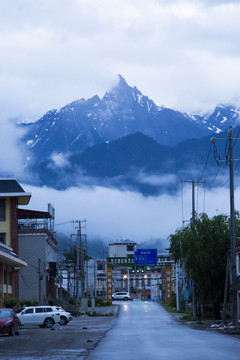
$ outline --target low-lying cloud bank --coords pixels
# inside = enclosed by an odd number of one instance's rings
[[[168,246],[167,237],[178,228],[182,226],[182,208],[184,213],[184,220],[189,220],[191,216],[191,189],[185,189],[182,199],[181,193],[175,196],[165,195],[145,197],[138,192],[122,191],[103,187],[83,188],[70,188],[64,191],[60,191],[45,187],[37,187],[26,185],[22,185],[25,191],[33,193],[30,204],[26,207],[35,210],[40,210],[47,211],[47,204],[50,203],[55,207],[56,217],[55,221],[56,227],[55,229],[68,235],[76,232],[75,225],[72,220],[87,220],[86,229],[89,241],[95,238],[100,238],[108,242],[129,239],[140,243],[151,238],[165,239],[165,246]],[[196,193],[196,210],[199,214],[204,211],[211,217],[219,213],[229,214],[229,192],[227,188],[213,191],[208,191],[204,194],[202,190]],[[235,190],[235,208],[239,210],[240,189]]]

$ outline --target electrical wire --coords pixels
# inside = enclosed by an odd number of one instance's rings
[[[198,177],[198,181],[200,181],[206,169],[206,168],[209,158],[213,143],[211,142],[208,153],[205,163],[204,167],[203,168],[202,172],[199,178]]]
[[[64,225],[69,223],[73,223],[76,221],[72,220],[71,221],[63,222],[65,223],[56,224],[53,226],[57,226]]]
[[[205,180],[204,187],[204,196],[203,209],[203,213],[205,213],[205,207],[206,193],[206,182]]]
[[[238,131],[234,142],[233,147],[233,149],[235,145],[237,140],[238,140],[239,136],[240,128],[239,126]]]
[[[181,191],[182,205],[182,223],[184,223],[183,207],[183,183],[181,179]]]
[[[199,182],[197,182],[197,197],[196,208],[196,212],[198,215],[198,207],[199,193]]]
[[[219,164],[218,169],[213,179],[208,186],[211,187],[209,186],[213,186],[212,185],[215,181],[220,171],[222,163],[220,163],[220,166]]]

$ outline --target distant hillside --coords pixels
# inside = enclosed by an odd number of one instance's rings
[[[49,186],[60,189],[64,189],[72,186],[95,185],[99,185],[139,191],[145,195],[154,195],[166,192],[172,193],[178,190],[180,186],[180,180],[182,177],[191,179],[199,177],[208,158],[205,176],[209,179],[215,175],[218,167],[214,158],[213,146],[211,149],[211,137],[207,137],[197,140],[188,140],[173,147],[169,147],[160,145],[154,140],[140,133],[136,133],[114,141],[107,144],[100,144],[84,151],[70,156],[65,164],[61,166],[56,165],[53,160],[43,162],[36,167],[35,171],[39,176],[39,184]],[[220,141],[218,145],[218,151],[223,151],[226,142]],[[239,144],[236,142],[235,149],[239,149]],[[227,132],[222,134],[227,136]]]

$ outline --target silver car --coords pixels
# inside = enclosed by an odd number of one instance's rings
[[[127,292],[117,292],[112,295],[112,300],[121,300],[125,301],[132,300],[131,295]]]
[[[18,317],[21,325],[38,325],[41,327],[45,327],[50,328],[56,323],[60,323],[60,312],[55,309],[52,308],[54,307],[49,306],[45,305],[47,306],[33,306],[24,308],[21,312],[17,314]]]
[[[60,313],[60,325],[66,325],[69,321],[73,320],[73,318],[71,314],[71,313],[65,311],[62,307],[56,306],[52,306],[52,307],[55,311]]]

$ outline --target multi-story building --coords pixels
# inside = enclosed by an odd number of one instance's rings
[[[0,180],[0,299],[2,302],[7,298],[17,298],[19,293],[18,282],[18,275],[19,269],[27,267],[27,262],[19,257],[18,237],[17,226],[17,211],[19,205],[26,205],[30,202],[31,195],[30,193],[26,193],[16,180]]]
[[[107,271],[106,262],[107,264],[106,259],[90,259],[88,262],[87,268],[86,272],[88,280],[86,282],[88,288],[87,292],[88,296],[92,297],[94,296],[104,298],[106,297],[106,269]]]
[[[57,251],[57,242],[54,235],[54,208],[49,204],[47,212],[21,209],[18,209],[18,238],[19,254],[28,263],[28,267],[21,269],[19,273],[19,298],[25,300],[36,300],[41,304],[46,303],[47,299],[53,298],[54,300],[57,296],[56,277]]]
[[[134,257],[134,252],[136,249],[137,244],[135,242],[125,241],[124,242],[120,242],[110,243],[109,246],[109,257]]]
[[[162,298],[162,275],[164,267],[164,264],[158,264],[153,267],[140,266],[134,267],[134,253],[137,249],[137,245],[135,242],[125,241],[123,242],[109,243],[109,257],[118,261],[113,261],[114,265],[112,271],[112,292],[121,291],[129,291],[133,298],[137,298],[142,300],[153,299],[158,299]],[[170,254],[159,254],[163,262],[167,262],[169,255]],[[131,262],[126,258],[132,258]]]

